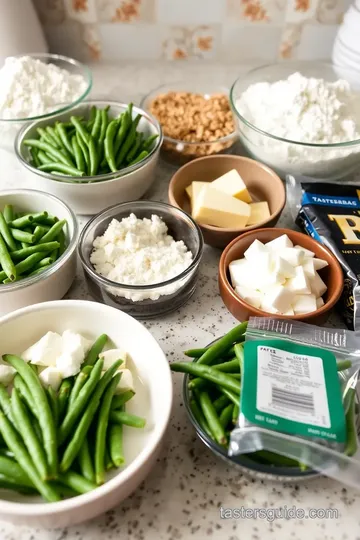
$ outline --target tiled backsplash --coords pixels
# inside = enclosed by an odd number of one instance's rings
[[[178,61],[186,59],[215,59],[227,61],[241,61],[255,59],[274,61],[278,59],[321,59],[330,57],[334,38],[343,15],[349,4],[349,0],[33,0],[42,21],[51,50],[85,60],[110,61],[132,59],[146,60],[165,59]]]

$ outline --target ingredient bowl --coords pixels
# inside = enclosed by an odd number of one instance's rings
[[[311,324],[320,325],[326,321],[340,297],[343,287],[343,276],[341,268],[335,256],[324,246],[307,235],[288,229],[272,228],[246,232],[235,239],[226,247],[221,256],[219,264],[219,285],[220,293],[224,303],[233,316],[240,321],[247,320],[251,316],[270,317],[279,317],[291,320],[297,320]],[[232,261],[243,258],[245,252],[255,240],[266,243],[286,234],[293,243],[313,252],[316,258],[325,260],[329,265],[318,272],[327,286],[327,290],[324,296],[324,305],[315,311],[306,314],[290,316],[271,314],[256,308],[244,301],[235,291],[230,282],[229,265]]]
[[[284,178],[287,173],[307,175],[328,180],[332,180],[346,176],[355,171],[358,165],[360,150],[360,139],[330,144],[307,143],[306,136],[302,141],[285,138],[276,135],[276,131],[268,132],[255,125],[248,118],[249,113],[240,111],[238,100],[249,87],[257,83],[272,83],[286,79],[291,75],[297,72],[308,78],[322,79],[329,83],[344,79],[348,81],[352,90],[357,93],[360,89],[356,72],[349,69],[339,68],[325,62],[295,61],[264,66],[251,71],[245,76],[239,77],[234,83],[230,92],[230,100],[241,141],[250,156],[268,165]],[[255,90],[253,94],[254,107],[256,111],[256,99],[261,107],[261,98]],[[296,105],[289,114],[296,115]],[[317,126],[315,117],[310,126]]]
[[[90,92],[92,87],[92,74],[88,67],[81,63],[71,58],[55,54],[34,54],[26,55],[32,59],[40,61],[45,64],[52,64],[61,69],[67,71],[71,74],[83,77],[85,82],[84,86],[85,88],[74,101],[66,103],[59,103],[55,106],[52,106],[42,115],[23,118],[6,118],[0,115],[0,147],[11,152],[13,152],[15,138],[20,129],[30,123],[42,120],[50,121],[53,116],[70,110],[83,101]],[[20,55],[19,58],[25,55]]]
[[[86,281],[90,292],[96,300],[118,308],[135,317],[145,319],[170,312],[185,304],[195,291],[198,275],[199,266],[203,250],[203,240],[201,232],[197,224],[183,211],[165,203],[144,200],[125,203],[111,207],[90,220],[84,228],[80,236],[78,249],[81,262],[83,266]],[[169,280],[149,285],[131,285],[123,284],[110,280],[96,272],[90,258],[93,251],[93,243],[96,238],[103,235],[108,226],[113,219],[120,221],[133,213],[138,219],[149,218],[153,215],[160,216],[168,228],[168,234],[177,241],[182,240],[192,255],[192,263],[178,275]],[[135,238],[133,242],[141,241]]]
[[[41,273],[7,284],[0,284],[0,316],[15,310],[35,303],[61,299],[69,289],[75,277],[76,271],[76,250],[78,235],[78,224],[75,214],[69,207],[56,197],[36,190],[15,190],[13,191],[0,191],[0,207],[1,211],[7,204],[13,205],[15,210],[30,213],[46,211],[57,218],[66,220],[67,224],[64,230],[66,238],[66,248],[64,252],[57,260]]]
[[[146,417],[146,428],[139,430],[124,427],[124,443],[125,465],[123,469],[110,473],[107,481],[101,486],[85,494],[54,503],[43,503],[40,498],[20,495],[4,490],[0,490],[0,517],[17,525],[25,524],[32,527],[66,527],[95,517],[111,508],[130,495],[144,479],[154,464],[160,449],[162,440],[169,421],[172,402],[172,384],[169,366],[165,356],[160,347],[150,333],[138,322],[121,311],[93,302],[67,300],[35,305],[18,311],[0,319],[0,355],[11,352],[19,354],[49,331],[61,333],[67,329],[80,334],[93,341],[102,333],[107,334],[114,347],[122,348],[129,353],[132,370],[136,372],[136,394],[131,401],[134,407],[131,412]]]
[[[271,217],[253,226],[238,228],[222,228],[198,223],[203,234],[205,243],[218,248],[223,248],[232,240],[247,230],[254,230],[260,227],[271,227],[276,224],[285,205],[286,198],[284,184],[277,175],[269,168],[251,159],[240,156],[218,155],[198,159],[181,167],[172,177],[169,187],[168,196],[171,204],[191,214],[189,198],[185,190],[193,181],[210,182],[229,171],[233,169],[237,170],[245,183],[254,201],[268,201]]]
[[[146,137],[157,134],[158,137],[147,157],[141,161],[118,171],[91,177],[87,176],[72,178],[42,171],[32,166],[29,150],[23,142],[27,139],[38,138],[37,128],[47,126],[49,120],[43,120],[35,122],[21,130],[17,137],[15,144],[15,150],[17,157],[24,168],[29,181],[39,189],[57,195],[71,206],[77,214],[84,215],[96,214],[113,204],[138,199],[149,189],[155,178],[155,171],[162,139],[161,129],[157,121],[151,115],[134,106],[132,113],[134,119],[139,113],[143,116],[138,126],[138,130],[144,132]],[[114,118],[125,111],[128,105],[122,103],[98,101],[86,101],[68,113],[62,113],[51,119],[52,124],[56,121],[67,122],[72,115],[82,116],[88,119],[92,105],[100,108],[104,108],[109,105],[109,117]]]
[[[234,129],[233,120],[230,113],[230,105],[228,101],[229,88],[217,86],[212,83],[200,83],[192,81],[179,81],[168,85],[163,85],[154,89],[142,99],[140,106],[158,118],[164,133],[164,140],[161,153],[165,160],[178,165],[182,164],[199,157],[224,152],[230,152],[233,145],[238,140],[238,136]],[[186,105],[184,109],[184,101],[189,99],[188,94],[196,95],[204,98],[206,103],[213,95],[215,99],[226,97],[226,102],[216,103],[215,107],[213,112],[207,112],[213,117],[201,120],[201,105],[197,105],[186,115]],[[173,120],[177,117],[182,120],[179,125],[186,138],[175,135],[177,130]],[[171,97],[169,104],[159,103],[158,98],[162,98],[165,94]],[[167,111],[165,107],[169,107],[169,114],[163,114]],[[187,116],[191,123],[183,121]],[[189,124],[189,130],[185,129]]]

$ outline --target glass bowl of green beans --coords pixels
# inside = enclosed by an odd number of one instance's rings
[[[41,120],[23,128],[19,133],[15,142],[15,153],[27,176],[35,187],[58,196],[72,207],[77,214],[88,215],[96,214],[111,205],[141,198],[155,180],[155,172],[162,140],[162,132],[158,121],[148,113],[130,104],[108,101],[85,101],[70,111],[53,117],[51,121]]]
[[[69,289],[76,275],[76,252],[78,232],[78,224],[74,212],[64,203],[56,197],[36,190],[15,190],[11,191],[0,191],[0,316],[4,315],[20,308],[41,302],[61,299]]]

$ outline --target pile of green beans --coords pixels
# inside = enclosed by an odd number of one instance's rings
[[[46,211],[34,213],[16,213],[12,205],[8,204],[0,213],[0,284],[11,283],[42,272],[55,262],[63,253],[67,247],[64,229],[66,225],[66,220],[60,220],[55,216],[49,215]]]
[[[92,106],[89,113],[89,118],[71,116],[69,122],[57,122],[44,128],[38,128],[39,139],[24,139],[24,144],[30,148],[31,164],[38,169],[58,176],[75,177],[94,177],[117,171],[133,165],[143,160],[151,151],[159,134],[150,135],[146,139],[143,132],[137,130],[141,117],[140,113],[133,119],[133,106],[131,102],[126,110],[116,118],[109,118],[109,105],[103,109]]]
[[[28,364],[18,356],[7,354],[1,358],[17,371],[11,393],[0,383],[0,488],[9,489],[25,494],[38,493],[47,501],[56,502],[65,497],[88,492],[104,482],[106,471],[124,465],[123,444],[123,425],[142,429],[145,425],[145,419],[125,412],[126,403],[134,396],[134,392],[128,390],[115,396],[115,389],[121,377],[121,358],[103,372],[103,360],[98,357],[107,342],[107,337],[104,333],[95,342],[85,358],[82,368],[77,376],[64,379],[57,393],[52,387],[44,388],[39,378],[36,366]]]
[[[189,375],[188,387],[190,391],[190,397],[189,406],[200,430],[213,440],[217,444],[225,448],[229,446],[229,438],[231,433],[238,421],[240,410],[241,376],[243,368],[244,355],[243,346],[247,325],[246,321],[234,328],[224,336],[208,347],[200,349],[190,349],[184,352],[187,357],[194,358],[193,362],[177,362],[170,365],[172,371],[184,373]],[[285,467],[297,467],[304,471],[307,467],[295,460],[264,450],[247,455],[251,460],[267,465]],[[346,422],[348,435],[344,453],[350,456],[357,451],[357,439],[355,427],[355,399],[351,396],[349,409],[346,415]],[[338,372],[348,369],[352,366],[351,360],[342,360],[337,363]]]

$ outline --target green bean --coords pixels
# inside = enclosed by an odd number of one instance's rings
[[[209,396],[207,392],[201,392],[199,396],[199,403],[202,411],[212,433],[216,441],[221,445],[225,445],[227,441],[223,426],[220,422],[219,418],[215,409],[214,408]]]
[[[95,478],[94,469],[90,453],[88,438],[86,437],[81,447],[78,457],[78,462],[80,469],[81,473],[87,480],[91,482],[95,482]]]
[[[41,142],[45,142],[56,149],[58,148],[58,146],[56,142],[51,138],[45,130],[45,129],[39,127],[35,130],[39,133],[40,139]]]
[[[9,250],[12,251],[16,250],[16,244],[4,216],[2,212],[0,212],[0,233],[2,236]]]
[[[52,157],[54,161],[58,161],[65,165],[74,166],[72,162],[62,151],[57,149],[49,144],[35,139],[28,139],[24,141],[25,146],[34,147],[44,151]]]
[[[94,105],[93,105],[90,110],[89,119],[88,121],[90,122],[94,122],[96,117],[97,107]]]
[[[108,110],[109,109],[105,108],[101,111],[101,126],[98,140],[99,152],[102,148],[102,146],[104,142],[107,128],[108,124]]]
[[[217,412],[221,412],[225,406],[226,407],[228,405],[229,401],[228,397],[224,395],[222,395],[216,399],[213,403],[213,405],[215,409]]]
[[[67,223],[68,222],[64,219],[55,223],[45,235],[40,239],[39,244],[44,244],[50,242],[55,241],[60,232]]]
[[[35,265],[38,262],[44,257],[44,254],[41,252],[37,253],[35,253],[29,256],[25,259],[18,263],[15,267],[16,275],[20,276],[26,272],[30,271]],[[6,275],[4,271],[0,273],[0,281],[3,281],[6,277]]]
[[[110,457],[113,463],[117,468],[124,464],[125,458],[124,460],[123,445],[123,428],[122,424],[110,424],[108,429],[109,433],[108,435],[109,445],[109,449]]]
[[[85,174],[86,172],[86,165],[83,153],[76,137],[77,136],[73,136],[72,139],[72,143],[73,151],[75,158],[76,165],[77,169],[81,171]]]
[[[146,421],[144,418],[131,414],[117,410],[112,410],[110,416],[110,422],[123,424],[131,427],[138,428],[142,428],[146,425]]]
[[[66,129],[61,123],[57,122],[56,126],[56,130],[60,139],[62,144],[71,156],[75,155],[74,154],[72,145],[67,134]]]
[[[99,355],[102,351],[106,344],[108,340],[108,336],[105,334],[101,334],[96,340],[90,349],[86,356],[84,361],[83,366],[91,365],[92,367],[97,360]]]
[[[104,462],[105,466],[105,470],[108,471],[114,468],[115,466],[112,460],[108,449],[107,444],[105,445]],[[110,430],[110,425],[109,428]]]
[[[141,145],[141,144],[143,137],[143,133],[139,132],[141,133],[136,133],[136,135],[134,143],[126,156],[125,160],[128,164],[129,163],[135,158]]]
[[[58,147],[59,148],[63,147],[62,146],[62,142],[59,136],[56,132],[54,128],[51,126],[47,126],[45,129],[48,136],[51,141],[52,141],[53,145]]]
[[[88,380],[82,388],[73,403],[71,408],[68,409],[64,419],[59,429],[58,439],[60,445],[64,442],[70,434],[71,430],[75,423],[79,418],[81,414],[86,407],[88,402],[100,380],[102,368],[103,368],[103,361],[99,360],[95,365],[90,375]]]
[[[86,493],[96,488],[96,484],[92,482],[80,475],[73,471],[67,471],[59,475],[58,481],[69,487],[73,490],[80,494]]]
[[[219,417],[219,420],[223,428],[226,429],[228,425],[232,419],[233,411],[235,406],[231,403],[225,407],[222,411]]]
[[[114,396],[114,397],[112,401],[112,409],[119,409],[135,395],[135,391],[129,390]]]
[[[34,267],[34,271],[41,269],[42,269],[51,265],[55,262],[55,259],[54,259],[50,256],[46,257],[45,257],[38,262]]]
[[[13,228],[18,229],[22,229],[27,227],[32,226],[34,219],[33,215],[29,214],[16,218],[8,225]]]
[[[20,358],[14,355],[9,354],[5,354],[2,359],[11,365],[20,374],[32,395],[38,412],[38,417],[42,432],[49,469],[50,476],[55,477],[57,470],[57,455],[56,432],[51,410],[49,406],[47,398],[43,388],[37,375],[32,370],[29,365]]]
[[[141,161],[146,157],[148,156],[149,152],[145,150],[143,150],[135,159],[128,164],[128,166],[131,166]]]
[[[189,357],[194,358],[200,358],[204,353],[210,349],[210,346],[205,348],[190,349],[185,351],[184,350],[184,354]],[[226,359],[233,358],[234,354],[235,354],[233,345],[229,350],[222,354],[222,358],[225,360]]]
[[[10,230],[13,237],[15,239],[19,241],[24,243],[31,244],[35,242],[35,236],[32,234],[20,229],[11,228]]]
[[[234,347],[234,349],[236,357],[238,360],[239,361],[240,373],[243,373],[244,354],[244,350],[242,345],[240,344],[236,344]]]
[[[210,437],[213,438],[213,437],[212,433],[204,416],[196,400],[194,398],[190,400],[190,408],[192,412],[195,419],[204,432]]]
[[[16,427],[12,412],[11,400],[9,395],[5,387],[1,382],[0,385],[0,407],[3,411],[6,416],[12,424]]]
[[[38,150],[38,158],[40,163],[37,165],[37,169],[41,164],[51,163],[52,162],[52,158],[48,157],[48,156],[44,151],[40,150]]]
[[[13,205],[9,204],[8,204],[4,206],[3,214],[5,219],[8,224],[14,219],[14,212]]]
[[[48,479],[48,467],[44,451],[38,439],[25,407],[22,402],[16,389],[14,387],[11,397],[12,413],[18,430],[37,470],[43,480]]]
[[[345,447],[344,451],[345,455],[350,456],[354,455],[356,453],[358,446],[357,434],[355,424],[355,405],[356,389],[352,388],[348,388],[348,393],[350,393],[349,400],[349,407],[345,417],[346,424],[347,438]]]
[[[67,406],[71,407],[78,395],[80,391],[88,379],[92,369],[92,366],[85,366],[80,372],[77,376],[69,398],[69,405]]]
[[[33,220],[36,224],[40,224],[44,226],[52,226],[55,222],[59,221],[57,217],[48,215],[49,214],[46,211],[37,213],[29,214],[25,214],[25,216],[27,216],[31,215],[33,219]]]
[[[121,117],[121,121],[114,143],[114,153],[116,157],[122,144],[127,134],[132,122],[131,116],[130,116],[128,111],[125,111]]]
[[[47,393],[49,405],[51,409],[53,416],[55,427],[58,425],[59,415],[59,409],[57,397],[56,393],[52,386],[49,385],[47,388]]]
[[[9,252],[1,234],[0,235],[0,263],[3,269],[0,273],[0,281],[2,281],[8,277],[12,281],[16,280],[17,274],[16,268],[10,256]]]
[[[338,361],[337,364],[337,370],[338,372],[343,371],[352,367],[352,364],[351,360],[344,360],[342,361]]]
[[[34,487],[30,487],[22,485],[15,481],[11,478],[5,475],[0,473],[0,487],[1,489],[14,491],[20,494],[25,495],[34,495],[38,493]]]
[[[234,358],[232,359],[222,363],[213,365],[212,367],[217,370],[222,372],[233,373],[237,373],[237,375],[240,371],[240,367],[238,358]]]
[[[28,277],[40,274],[41,273],[48,269],[51,265],[52,264],[50,264],[36,268],[30,273],[29,272]]]
[[[38,150],[34,148],[32,148],[31,147],[30,152],[32,159],[33,164],[36,168],[40,165],[40,161],[38,157]]]
[[[90,161],[89,150],[87,145],[83,140],[80,135],[76,131],[76,138],[79,146],[81,150],[86,167],[86,173],[84,174],[89,175],[90,165]]]
[[[136,136],[136,130],[139,122],[141,118],[141,114],[138,114],[134,120],[129,131],[127,136],[116,158],[116,165],[118,169],[121,166],[124,160],[135,140]]]
[[[89,153],[89,163],[90,161],[89,174],[90,176],[94,176],[97,174],[99,163],[99,155],[94,138],[90,135],[88,143]]]
[[[219,390],[231,401],[237,406],[239,404],[239,400],[240,400],[239,394],[236,394],[233,392],[224,387],[218,386]]]
[[[225,352],[245,333],[247,326],[247,322],[239,324],[231,330],[221,338],[204,353],[198,360],[198,364],[211,364],[215,359],[219,357]]]
[[[105,141],[104,140],[105,157],[111,171],[115,173],[117,169],[116,164],[116,160],[114,150],[114,139],[118,125],[118,120],[112,120],[108,125],[106,132]]]
[[[34,230],[33,233],[35,237],[35,243],[37,242],[47,233],[48,229],[40,225],[37,225]]]
[[[25,403],[32,413],[35,418],[39,417],[38,416],[38,412],[36,407],[32,396],[29,390],[24,381],[19,374],[16,374],[15,378],[14,379],[14,386],[18,391]],[[3,409],[6,415],[6,412],[3,405],[1,404]]]
[[[95,440],[95,478],[97,486],[105,482],[105,464],[104,460],[106,439],[106,435],[108,427],[111,404],[116,387],[120,380],[121,374],[117,373],[113,378],[106,389],[99,408]]]
[[[101,126],[101,122],[102,118],[101,111],[100,109],[97,109],[96,112],[94,123],[92,127],[91,134],[94,139],[97,140],[100,134]]]
[[[84,172],[71,165],[64,164],[62,163],[53,162],[51,163],[44,164],[39,167],[39,170],[55,173],[60,172],[66,174],[70,176],[83,176]]]
[[[99,406],[102,396],[116,371],[120,365],[122,361],[117,361],[108,369],[100,380],[82,417],[78,424],[74,434],[64,452],[60,467],[63,472],[70,468],[72,463],[78,454]],[[80,393],[79,396],[75,403],[80,399]],[[96,368],[96,364],[92,372],[92,374]]]
[[[58,406],[59,422],[61,422],[62,421],[67,409],[69,398],[71,392],[72,386],[72,381],[68,379],[64,379],[61,384],[59,389],[58,396]]]
[[[54,487],[40,479],[29,454],[26,449],[18,434],[2,411],[0,411],[0,431],[9,449],[14,453],[16,461],[24,471],[36,488],[43,496],[47,501],[54,502],[60,500],[60,498]]]
[[[236,425],[238,421],[239,417],[240,410],[239,403],[238,405],[234,405],[233,413],[232,417],[232,421],[234,425]]]
[[[158,134],[155,134],[150,136],[143,142],[142,146],[142,150],[148,150],[152,147],[151,146],[153,143],[159,136]]]
[[[235,393],[240,393],[240,386],[239,382],[232,378],[229,374],[220,372],[213,367],[205,365],[199,365],[199,362],[190,362],[184,363],[174,363],[170,365],[171,370],[177,372],[188,373],[191,375],[203,378],[212,382],[221,387],[227,388],[229,390]]]
[[[70,120],[74,126],[77,132],[85,144],[88,144],[89,140],[89,134],[88,132],[84,126],[78,118],[74,116],[71,116]]]
[[[16,461],[12,458],[2,455],[0,457],[0,473],[10,478],[15,482],[28,487],[33,487],[33,484],[29,478]]]
[[[66,243],[65,234],[63,230],[61,230],[58,235],[57,240],[59,243],[60,244],[59,249],[59,257],[65,252],[66,248]]]

